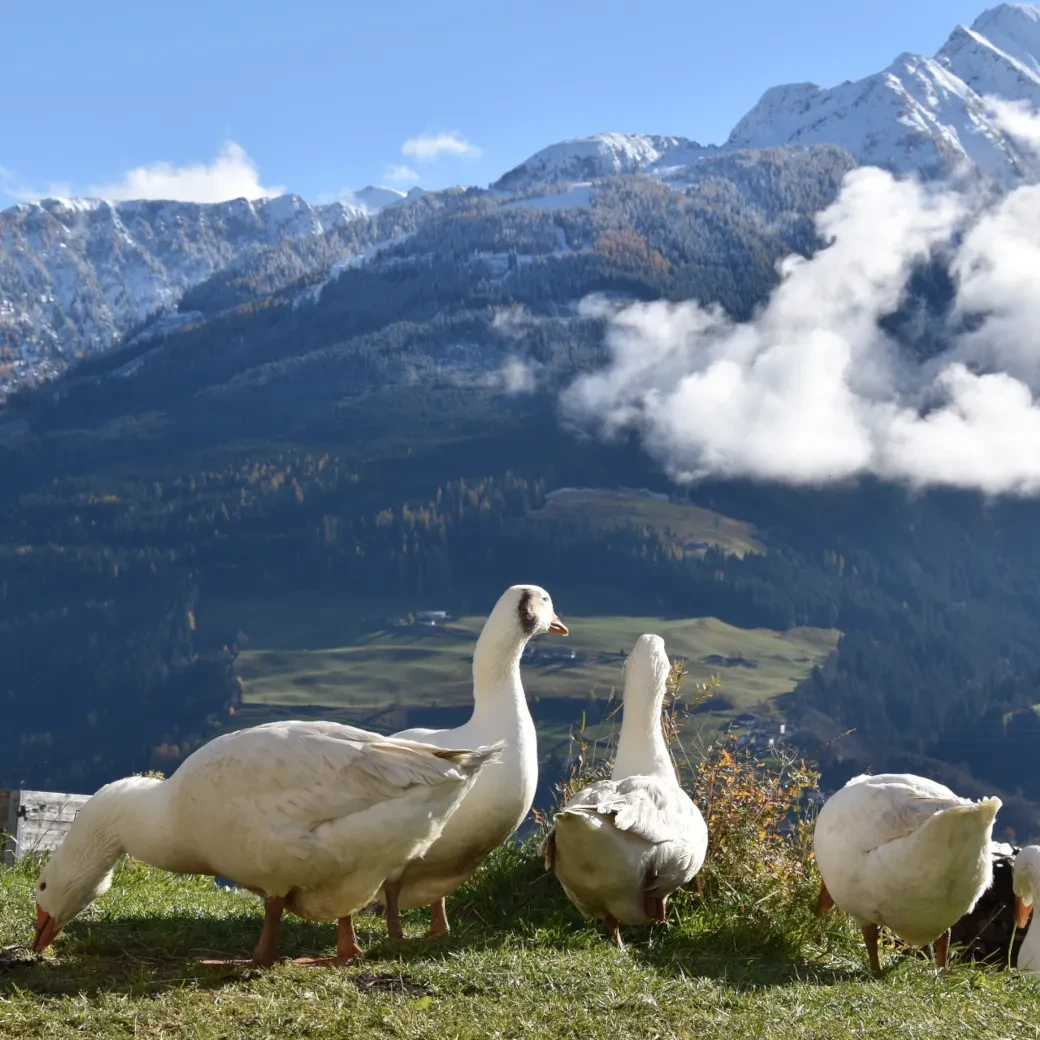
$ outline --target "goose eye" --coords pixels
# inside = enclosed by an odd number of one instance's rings
[[[46,882],[40,882],[39,884],[39,888],[40,892],[45,890],[47,886]]]

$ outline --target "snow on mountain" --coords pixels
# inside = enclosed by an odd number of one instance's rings
[[[158,308],[174,306],[184,291],[256,248],[290,238],[318,235],[328,229],[360,218],[362,210],[341,202],[314,207],[295,194],[253,201],[239,199],[217,204],[145,201],[115,203],[93,199],[50,199],[22,204],[0,212],[0,353],[5,361],[0,373],[0,390],[58,372],[78,354],[106,349]]]
[[[724,147],[729,149],[791,144],[835,143],[847,149],[859,160],[905,173],[916,172],[936,178],[974,167],[1006,184],[1040,175],[1037,158],[1022,149],[993,118],[984,99],[989,96],[1040,104],[1040,7],[1011,2],[984,12],[970,28],[957,27],[934,58],[904,53],[882,72],[827,89],[808,83],[772,87],[734,129]]]
[[[592,204],[592,182],[621,174],[647,174],[681,190],[712,174],[713,164],[731,159],[762,171],[769,161],[755,150],[773,146],[838,145],[860,162],[936,177],[975,169],[1007,185],[1040,178],[1040,161],[1011,137],[995,118],[986,99],[1022,100],[1040,109],[1040,6],[1007,2],[983,13],[969,28],[958,26],[933,58],[903,53],[880,73],[830,88],[804,83],[772,87],[734,129],[724,146],[704,146],[683,137],[608,132],[549,145],[501,177],[491,188],[502,203],[544,209],[564,209]],[[370,218],[426,193],[370,185],[327,205],[310,205],[297,195],[209,204],[56,199],[16,206],[0,214],[0,391],[55,374],[78,354],[107,349],[154,311],[173,308],[190,287],[263,257],[262,250],[280,242],[317,236],[335,227]],[[749,175],[749,190],[763,187]]]
[[[664,169],[687,166],[698,158],[713,151],[685,138],[635,134],[603,133],[553,144],[538,152],[523,163],[505,174],[492,186],[495,191],[513,193],[537,186],[595,180],[620,174],[651,173]]]

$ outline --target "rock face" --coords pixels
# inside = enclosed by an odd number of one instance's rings
[[[951,929],[951,947],[956,947],[960,957],[974,961],[985,961],[999,967],[1015,966],[1025,931],[1015,929],[1015,898],[1013,890],[1013,860],[1019,849],[1006,843],[993,843],[992,850],[994,869],[993,883],[980,899],[976,907]]]

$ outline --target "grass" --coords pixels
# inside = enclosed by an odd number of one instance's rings
[[[0,1032],[4,1038],[138,1037],[274,1040],[384,1036],[397,1038],[572,1037],[725,1037],[801,1040],[856,1037],[1037,1038],[1040,983],[1011,973],[957,965],[940,977],[926,960],[887,949],[883,977],[869,978],[862,946],[840,916],[816,923],[807,900],[775,911],[784,928],[765,938],[744,928],[739,908],[698,901],[690,892],[676,894],[667,927],[627,930],[628,949],[618,952],[570,906],[527,848],[496,851],[477,878],[449,901],[455,931],[443,942],[391,942],[380,919],[362,914],[357,921],[366,960],[346,969],[306,968],[283,962],[270,971],[201,967],[192,960],[204,953],[246,954],[259,934],[259,901],[215,890],[209,879],[178,877],[127,862],[119,869],[112,891],[70,925],[41,959],[11,947],[30,941],[33,864],[0,870]],[[287,918],[284,931],[286,955],[333,951],[334,928]],[[419,935],[421,913],[406,917],[406,931]]]
[[[624,490],[581,488],[565,488],[552,492],[543,508],[528,517],[528,522],[588,526],[604,531],[626,528],[645,529],[671,539],[674,545],[692,555],[703,555],[705,545],[716,547],[728,554],[740,557],[765,552],[765,547],[757,537],[751,524],[691,504],[674,502],[647,494]]]

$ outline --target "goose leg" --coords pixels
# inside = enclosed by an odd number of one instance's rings
[[[358,944],[351,914],[338,919],[337,944],[337,952],[335,957],[329,958],[297,958],[295,963],[314,967],[329,966],[345,966],[350,964],[357,958],[363,956],[363,952]]]
[[[386,882],[384,886],[385,906],[385,915],[389,937],[396,940],[405,940],[400,920],[398,902],[401,886],[401,882]]]
[[[235,959],[201,959],[199,963],[210,966],[251,964],[258,967],[270,967],[278,960],[278,936],[282,916],[287,900],[282,897],[265,898],[265,918],[260,937],[251,960]]]
[[[878,938],[879,930],[877,924],[871,924],[862,926],[862,933],[865,941],[870,962],[871,970],[876,974],[880,974],[881,970],[879,958],[878,945]]]
[[[665,899],[647,894],[644,898],[644,909],[649,919],[654,922],[663,923],[666,921]]]
[[[431,921],[428,935],[430,939],[442,938],[450,932],[450,926],[447,919],[445,897],[442,897],[431,903]]]
[[[610,932],[612,941],[619,950],[625,949],[620,933],[618,920],[613,916],[608,914],[605,920],[606,927]]]
[[[937,968],[944,969],[947,967],[949,942],[950,938],[950,931],[948,930],[934,941],[934,955]]]
[[[834,902],[825,884],[821,879],[821,886],[817,904],[816,912],[817,916],[821,917],[833,907]]]

